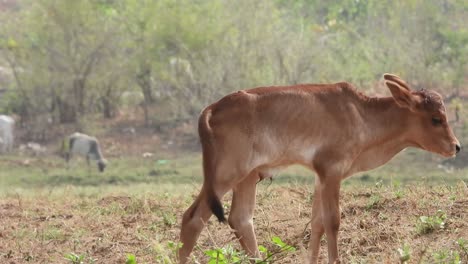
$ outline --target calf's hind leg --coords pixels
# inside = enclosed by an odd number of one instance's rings
[[[208,220],[211,216],[213,214],[211,210],[208,202],[208,198],[204,190],[206,187],[204,186],[201,191],[199,195],[193,203],[185,212],[183,216],[181,228],[180,239],[182,246],[179,250],[179,263],[186,263],[190,254],[192,251],[200,234]],[[217,196],[221,199],[228,190],[229,192],[229,188],[220,186],[221,187],[215,188]]]
[[[181,228],[180,239],[182,246],[179,250],[179,263],[186,263],[191,252],[205,224],[211,216],[212,212],[207,203],[206,198],[202,189],[201,193],[199,195],[190,207],[186,211],[183,216]]]
[[[260,257],[260,256],[254,231],[253,218],[254,210],[255,206],[256,184],[259,178],[257,173],[251,173],[236,186],[234,188],[231,209],[228,220],[229,224],[235,231],[236,236],[237,236],[242,247],[248,254],[254,257]]]

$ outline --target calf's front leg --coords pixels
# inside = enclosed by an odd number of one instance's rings
[[[338,234],[340,223],[340,218],[339,197],[341,177],[335,177],[321,177],[320,182],[321,208],[322,218],[323,225],[326,236],[327,242],[329,263],[340,263],[339,259],[338,246]]]
[[[315,182],[315,186],[312,210],[311,231],[310,237],[309,244],[310,264],[314,264],[318,263],[320,250],[320,244],[321,238],[324,234],[324,230],[322,218],[321,203],[321,189],[320,182],[318,177],[316,177]]]

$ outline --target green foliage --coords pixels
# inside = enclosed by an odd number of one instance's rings
[[[10,69],[12,73],[7,84],[14,94],[1,103],[0,108],[19,114],[23,119],[35,122],[37,116],[51,117],[54,122],[76,122],[84,115],[100,112],[106,117],[113,117],[129,94],[136,94],[139,101],[133,103],[144,107],[147,124],[160,120],[192,117],[210,102],[233,90],[263,85],[314,82],[351,81],[362,89],[380,90],[376,83],[382,72],[396,72],[418,87],[437,87],[447,93],[463,88],[467,71],[468,35],[465,25],[466,15],[464,1],[337,1],[277,1],[257,0],[226,1],[206,0],[201,1],[145,0],[97,1],[41,0],[22,5],[16,13],[3,12],[0,28],[0,66]],[[39,125],[36,130],[47,130]]]
[[[380,206],[382,197],[378,194],[373,194],[369,199],[368,203],[366,204],[366,208],[367,210],[374,209]]]
[[[432,216],[420,216],[418,221],[416,225],[416,232],[419,234],[426,234],[431,233],[436,230],[445,228],[445,222],[447,218],[446,214],[442,211],[438,210],[436,214]]]
[[[403,198],[404,194],[404,191],[402,187],[401,189],[401,182],[397,180],[393,181],[392,182],[393,191],[394,193],[396,198],[399,199]]]
[[[176,215],[170,212],[165,212],[161,215],[163,216],[163,221],[165,225],[170,227],[175,225],[177,220]]]
[[[83,255],[78,255],[74,253],[70,253],[66,255],[65,254],[65,259],[70,261],[73,264],[82,264],[84,260],[85,256]]]
[[[296,251],[296,248],[282,241],[278,236],[275,236],[271,238],[271,241],[275,247],[274,249],[270,251],[265,247],[261,245],[259,247],[259,251],[263,253],[265,257],[263,260],[259,260],[255,262],[264,264],[278,262],[288,254],[288,253]]]
[[[463,263],[461,261],[460,255],[457,251],[447,250],[440,250],[438,251],[433,253],[432,258],[433,256],[434,263],[439,264],[459,264]]]
[[[468,240],[465,238],[459,238],[456,242],[460,249],[461,249],[462,255],[466,258],[468,258]]]
[[[64,258],[70,263],[75,264],[86,264],[84,263],[91,264],[96,263],[97,260],[90,257],[88,257],[87,259],[86,254],[83,254],[79,255],[75,253],[67,253]]]
[[[230,244],[225,247],[214,249],[208,250],[204,252],[209,258],[209,264],[216,264],[214,263],[223,264],[246,263],[250,262],[249,257],[243,252],[236,251]],[[276,263],[280,263],[280,260],[284,258],[287,254],[296,250],[293,246],[289,245],[281,240],[278,236],[275,236],[270,239],[274,247],[274,248],[270,250],[263,245],[259,245],[259,251],[264,255],[264,259],[254,259],[255,263],[260,264]]]
[[[209,259],[208,264],[227,264],[242,263],[242,261],[247,261],[248,259],[247,255],[234,249],[231,245],[227,245],[227,246],[221,248],[208,250],[204,252],[207,257],[208,255]]]
[[[136,257],[134,254],[127,254],[127,258],[125,264],[137,264]]]
[[[169,241],[168,244],[169,249],[171,249],[172,250],[174,254],[176,254],[178,250],[182,247],[183,244],[181,242],[177,242]]]
[[[177,259],[178,251],[182,246],[182,243],[178,242],[169,241],[166,245],[160,244],[156,244],[154,247],[154,252],[156,263],[169,264],[173,264],[177,263]]]
[[[399,257],[400,263],[407,263],[411,258],[411,249],[409,245],[405,243],[401,248],[398,248]]]
[[[394,191],[394,193],[396,198],[400,199],[404,196],[404,192],[403,189],[400,188]]]

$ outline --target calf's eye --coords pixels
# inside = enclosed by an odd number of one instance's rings
[[[440,118],[436,117],[432,117],[432,124],[436,126],[439,125],[443,124],[442,123],[442,120]]]

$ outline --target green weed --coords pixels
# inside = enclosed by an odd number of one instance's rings
[[[436,230],[445,228],[445,221],[447,217],[445,213],[440,210],[438,210],[436,214],[432,216],[420,216],[418,221],[416,225],[416,232],[421,235],[431,233]]]
[[[403,198],[404,196],[404,191],[401,186],[401,181],[397,180],[393,180],[395,181],[392,181],[393,192],[396,198],[399,199]]]
[[[248,261],[248,256],[242,252],[240,252],[234,249],[231,245],[227,245],[227,246],[220,248],[208,250],[204,252],[207,257],[208,255],[209,259],[208,264],[230,264],[241,263],[244,261]]]
[[[459,238],[456,242],[460,249],[461,249],[462,253],[465,257],[466,258],[468,258],[468,240],[463,238]]]
[[[296,251],[296,248],[282,241],[279,237],[275,236],[273,237],[272,237],[271,241],[275,247],[272,251],[268,250],[266,247],[260,245],[259,247],[259,251],[263,253],[266,257],[262,260],[257,261],[256,263],[266,264],[269,263],[278,262],[285,257],[286,257],[287,253]]]
[[[400,263],[407,263],[407,261],[409,261],[411,257],[411,249],[409,245],[405,243],[401,248],[398,248],[399,257]]]
[[[378,194],[373,194],[369,199],[368,204],[367,202],[366,209],[368,210],[378,208],[381,202],[382,197]]]
[[[65,255],[64,258],[70,262],[68,263],[77,264],[83,264],[87,263],[88,264],[92,264],[96,263],[97,260],[91,257],[89,257],[87,258],[85,254],[81,254],[79,255],[75,253],[69,253]]]
[[[136,257],[134,254],[127,254],[127,258],[125,264],[137,264]]]
[[[432,257],[436,264],[459,264],[463,263],[461,261],[460,255],[457,251],[447,250],[440,250],[438,251],[433,253]]]
[[[181,248],[182,244],[183,243],[170,241],[165,245],[164,245],[160,243],[155,244],[153,247],[153,253],[155,257],[156,263],[167,264],[172,264],[177,263],[177,253],[180,248]]]
[[[61,229],[55,227],[51,227],[47,229],[46,229],[43,234],[43,239],[46,240],[65,240],[66,238],[66,236]]]
[[[255,261],[256,264],[261,264],[280,263],[280,259],[281,260],[286,257],[289,252],[295,252],[296,248],[284,242],[278,237],[274,236],[271,240],[274,248],[270,250],[264,246],[260,245],[259,250],[265,257],[262,259],[251,259],[243,252],[236,251],[231,245],[225,247],[214,249],[208,250],[204,252],[209,258],[209,264],[226,264],[247,263],[250,261]]]
[[[163,222],[166,226],[170,227],[174,226],[177,222],[177,219],[175,214],[171,212],[163,212],[162,216],[163,218]]]

